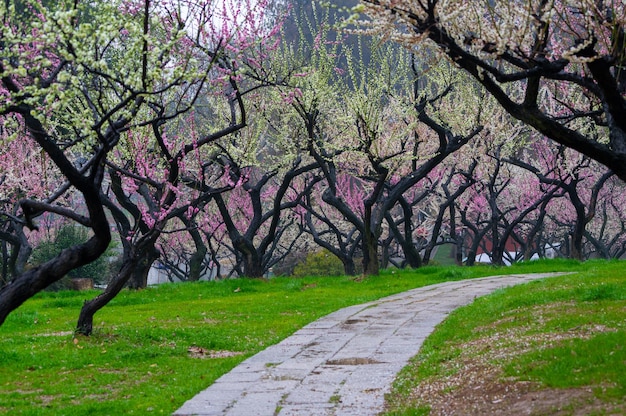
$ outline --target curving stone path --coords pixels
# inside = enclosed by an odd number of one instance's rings
[[[186,402],[174,415],[233,416],[313,416],[317,415],[354,416],[376,415],[383,410],[384,398],[397,374],[418,351],[424,340],[451,311],[495,290],[500,288],[556,275],[550,274],[538,274],[499,276],[443,283],[412,290],[367,303],[345,308],[324,317],[304,327],[283,341],[247,359],[208,388]]]

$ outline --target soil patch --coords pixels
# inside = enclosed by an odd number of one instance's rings
[[[192,346],[188,348],[188,353],[191,358],[202,358],[200,359],[209,358],[224,358],[242,355],[244,352],[221,350],[210,350],[200,347],[196,346]]]
[[[458,346],[461,351],[460,355],[446,364],[444,372],[452,375],[424,381],[412,391],[410,401],[419,405],[431,407],[430,416],[475,415],[502,415],[506,416],[519,415],[573,415],[578,416],[593,414],[626,414],[626,404],[622,401],[615,403],[600,400],[594,394],[594,390],[603,386],[590,386],[562,389],[546,388],[538,383],[519,380],[513,377],[505,377],[501,365],[512,360],[518,355],[534,350],[553,347],[567,340],[589,338],[599,333],[615,331],[615,329],[600,325],[584,325],[561,332],[534,332],[523,326],[497,330],[499,325],[507,322],[513,318],[504,318],[487,327],[478,328],[477,332],[485,332],[485,336]],[[550,319],[549,314],[557,311],[568,304],[560,304],[535,308],[533,315],[539,318],[535,325],[543,325],[543,319]]]

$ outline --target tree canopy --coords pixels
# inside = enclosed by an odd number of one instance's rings
[[[626,6],[622,1],[517,0],[513,1],[486,0],[480,1],[363,0],[363,6],[357,9],[369,15],[369,20],[360,22],[368,31],[389,37],[409,48],[419,48],[425,45],[436,46],[437,56],[444,56],[468,73],[493,96],[508,113],[553,140],[587,155],[610,168],[622,179],[626,180]]]

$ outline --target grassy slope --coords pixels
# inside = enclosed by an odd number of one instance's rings
[[[527,397],[542,397],[540,390],[548,392],[552,399],[560,395],[566,399],[551,406],[539,407],[535,414],[623,414],[626,409],[626,281],[623,262],[588,262],[580,273],[535,282],[499,291],[457,310],[426,340],[419,354],[399,376],[388,399],[388,415],[418,415],[437,414],[444,409],[480,409],[477,414],[515,414],[515,404],[527,409],[541,404],[520,401]],[[474,389],[501,393],[495,400],[471,397]],[[485,378],[492,378],[491,383],[485,383]]]
[[[40,294],[12,314],[0,329],[0,413],[41,415],[46,414],[169,414],[184,402],[247,357],[284,338],[302,326],[334,310],[412,288],[443,281],[514,272],[588,269],[586,265],[558,261],[558,263],[537,263],[530,267],[496,269],[484,267],[470,268],[424,268],[417,271],[385,272],[380,276],[358,281],[348,278],[277,278],[267,282],[256,280],[234,280],[219,282],[166,285],[137,292],[124,292],[96,316],[94,336],[74,338],[72,332],[82,302],[95,294],[70,292]],[[189,347],[199,347],[206,351],[228,351],[242,354],[223,358],[193,358],[189,353]]]

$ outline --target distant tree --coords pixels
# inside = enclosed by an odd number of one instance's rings
[[[213,198],[221,216],[236,258],[235,268],[239,275],[252,278],[263,277],[274,264],[278,263],[290,250],[278,250],[283,235],[293,224],[293,219],[285,219],[286,213],[298,206],[308,189],[295,189],[292,185],[295,179],[317,167],[315,162],[304,163],[299,156],[279,169],[269,169],[265,172],[255,169],[238,166],[233,160],[224,156],[224,160],[236,186],[227,194],[217,194]]]
[[[539,141],[535,146],[534,161],[542,162],[542,166],[538,167],[530,162],[525,162],[515,158],[512,163],[534,174],[540,182],[561,189],[569,202],[569,206],[560,204],[552,209],[552,219],[557,225],[566,227],[569,237],[567,241],[568,256],[580,260],[584,260],[583,241],[587,225],[596,215],[598,199],[604,185],[613,175],[612,171],[601,169],[587,157],[576,152],[570,151],[564,147],[542,146]]]
[[[457,264],[462,265],[462,257],[464,237],[457,232],[456,201],[467,189],[474,185],[475,181],[473,174],[478,164],[477,160],[470,160],[466,169],[462,165],[458,166],[453,162],[460,162],[463,157],[456,154],[452,158],[451,166],[446,170],[438,188],[440,195],[437,199],[436,215],[434,219],[430,237],[425,246],[424,251],[424,262],[427,263],[431,260],[435,247],[447,242],[454,243],[456,251],[456,256],[455,260]],[[448,233],[442,232],[447,220]]]
[[[595,256],[608,259],[614,258],[618,259],[623,257],[626,253],[626,200],[625,202],[626,192],[623,182],[614,177],[608,179],[599,193],[595,215],[587,224],[584,233],[587,248],[583,247],[585,251],[585,257],[590,257]]]
[[[346,221],[342,214],[332,206],[328,204],[320,197],[326,187],[322,183],[310,189],[300,203],[302,209],[297,212],[301,216],[300,225],[301,231],[309,234],[312,238],[314,243],[339,259],[343,266],[344,274],[349,276],[357,274],[358,268],[355,262],[357,256],[361,255],[361,243],[362,237],[358,228],[349,221]],[[358,192],[356,188],[343,187],[344,192]],[[356,201],[359,197],[348,196],[347,200]]]
[[[342,65],[340,57],[349,57],[351,53],[342,50],[342,44],[328,39],[330,28],[322,24],[311,45],[302,44],[297,48],[284,49],[282,61],[291,63],[290,68],[306,68],[284,90],[293,111],[284,113],[285,122],[319,165],[324,178],[323,202],[336,210],[344,220],[357,229],[360,235],[364,274],[377,274],[380,267],[379,245],[387,212],[395,206],[402,196],[448,156],[480,132],[483,127],[474,125],[474,118],[457,119],[460,134],[455,134],[442,115],[446,112],[439,107],[448,104],[460,93],[433,79],[427,86],[419,86],[417,78],[420,70],[408,53],[388,45],[380,45],[367,66],[347,58],[346,66]]]

